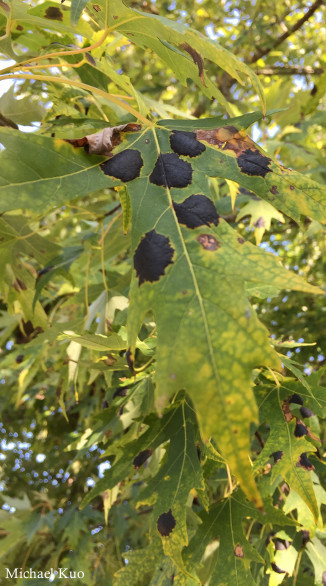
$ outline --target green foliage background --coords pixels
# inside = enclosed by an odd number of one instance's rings
[[[0,97],[0,272],[1,448],[0,581],[5,582],[6,568],[43,571],[61,567],[84,574],[75,584],[160,585],[323,585],[326,579],[325,486],[325,350],[323,256],[325,249],[325,145],[326,101],[325,4],[320,0],[313,2],[186,2],[98,0],[44,1],[0,0],[0,83],[16,80]],[[198,157],[181,157],[193,167],[192,184],[182,189],[153,185],[149,179],[159,152],[172,153],[171,131],[197,132],[200,128],[207,133],[198,138],[207,150]],[[113,126],[130,123],[140,125],[122,130],[113,154],[136,148],[144,163],[139,176],[128,182],[104,174],[101,165],[111,153],[91,154],[76,145],[76,140]],[[158,281],[139,284],[132,257],[145,235],[155,228],[173,247],[173,262]],[[194,193],[204,193],[219,213],[219,222],[190,229],[178,221],[172,207]],[[247,147],[268,159],[268,173],[254,177],[238,164],[239,156]],[[219,245],[214,253],[199,244],[208,240]],[[214,146],[206,139],[211,131],[220,133]],[[16,584],[31,584],[33,580],[18,576]],[[54,577],[54,584],[69,584],[69,579]]]

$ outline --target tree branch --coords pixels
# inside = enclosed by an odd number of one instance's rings
[[[255,72],[258,75],[269,75],[267,76],[276,75],[321,75],[326,70],[321,67],[309,67],[311,66],[299,67],[294,66],[288,67],[282,67],[270,66],[272,67],[267,67],[256,69]]]
[[[324,4],[324,0],[316,0],[307,11],[302,18],[299,19],[293,26],[272,42],[271,46],[264,49],[259,48],[250,59],[248,62],[251,63],[255,63],[259,59],[264,56],[277,47],[290,36],[302,27],[302,26],[314,13],[318,8]]]

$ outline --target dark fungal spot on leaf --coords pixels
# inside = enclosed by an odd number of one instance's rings
[[[170,136],[170,144],[173,151],[179,155],[195,157],[203,153],[206,149],[205,145],[204,145],[198,141],[194,132],[190,132],[173,130]]]
[[[298,422],[295,427],[294,433],[295,437],[300,438],[298,437],[303,437],[303,436],[308,434],[308,431],[306,427],[303,423],[299,422]]]
[[[163,235],[159,234],[154,230],[146,233],[144,237],[141,240],[134,254],[134,265],[140,285],[146,281],[151,282],[158,281],[161,276],[164,275],[166,267],[174,262],[172,260],[174,253],[174,249],[171,247],[169,238]]]
[[[85,55],[85,57],[89,64],[93,65],[92,66],[96,67],[96,62],[95,60],[90,53],[87,52]]]
[[[264,228],[266,224],[265,221],[266,220],[262,217],[259,217],[254,224],[254,227],[259,228]]]
[[[130,348],[128,348],[125,354],[126,360],[129,368],[132,374],[134,374],[134,357],[132,353]]]
[[[279,450],[279,451],[274,452],[269,456],[274,458],[274,463],[276,463],[281,459],[283,455],[283,451]]]
[[[119,179],[124,182],[128,182],[140,176],[140,171],[143,165],[143,160],[138,150],[131,149],[127,149],[117,154],[100,165],[101,168],[105,174]]]
[[[95,4],[94,3],[93,8],[96,12],[100,12],[101,11],[101,7],[97,4]]]
[[[237,239],[240,244],[244,244],[245,243],[245,239],[240,237]]]
[[[288,573],[286,571],[281,569],[274,563],[272,563],[271,566],[274,572],[278,573],[279,574],[284,574]]]
[[[301,416],[304,418],[308,418],[314,416],[314,414],[312,410],[306,407],[303,407],[303,405],[300,409]]]
[[[188,197],[181,203],[177,203],[173,202],[173,206],[179,223],[187,226],[187,227],[192,229],[204,225],[212,224],[217,225],[219,221],[219,216],[213,203],[207,196],[197,194],[199,195],[192,195]]]
[[[61,21],[63,20],[63,14],[59,8],[53,7],[48,7],[45,12],[44,17],[49,19]]]
[[[308,458],[306,453],[302,453],[297,464],[297,466],[302,467],[308,470],[313,470],[314,468],[313,464],[310,462]]]
[[[276,186],[274,184],[270,190],[271,193],[273,194],[277,194],[279,193]]]
[[[289,548],[290,546],[290,542],[286,540],[284,540],[276,539],[274,542],[275,546],[275,550],[285,550]]]
[[[187,43],[183,43],[179,45],[179,49],[184,49],[192,58],[195,64],[198,68],[199,77],[200,77],[202,83],[206,88],[207,86],[204,80],[204,62],[202,57],[197,50],[196,50]]]
[[[271,159],[263,155],[257,150],[246,149],[237,159],[238,165],[243,173],[252,176],[258,176],[265,177],[266,174],[272,170],[267,166],[271,163]]]
[[[18,278],[14,281],[13,285],[14,289],[18,292],[21,290],[26,290],[27,288],[24,282]]]
[[[169,536],[172,531],[176,525],[176,522],[171,510],[171,509],[166,513],[161,514],[157,521],[157,528],[161,536],[165,536],[165,537]]]
[[[146,449],[142,451],[134,458],[133,462],[133,466],[137,469],[141,467],[152,454],[154,452],[150,449]]]
[[[168,153],[159,155],[153,170],[149,178],[150,182],[159,186],[181,188],[187,187],[192,182],[192,168],[191,164],[180,159],[176,153]]]
[[[16,359],[16,363],[19,364],[22,362],[23,362],[24,358],[24,355],[22,354],[18,354],[20,355],[17,355]]]
[[[243,547],[241,545],[237,544],[235,547],[234,552],[235,556],[241,558],[245,557],[244,556]]]
[[[205,250],[214,251],[218,249],[220,245],[216,238],[214,236],[207,234],[200,234],[196,239],[201,245]]]
[[[292,185],[290,185],[290,190],[294,190],[296,188]]]
[[[303,530],[301,531],[302,539],[302,545],[304,548],[309,541],[310,539],[310,534],[309,530]]]
[[[288,402],[291,403],[297,403],[295,404],[303,405],[303,400],[301,396],[299,394],[295,393],[293,395],[288,398]]]
[[[124,387],[120,388],[117,388],[114,392],[112,397],[113,399],[118,396],[120,397],[124,397],[127,396],[129,389],[130,388]]]

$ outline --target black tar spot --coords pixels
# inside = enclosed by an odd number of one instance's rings
[[[171,509],[166,513],[161,514],[157,521],[157,526],[159,533],[163,536],[169,536],[176,524],[175,518],[173,517]]]
[[[298,465],[308,470],[313,470],[314,468],[313,464],[309,461],[309,460],[306,453],[302,453],[300,456],[299,460]]]
[[[276,186],[274,184],[270,190],[271,193],[273,194],[277,194],[279,193]]]
[[[134,458],[133,463],[134,467],[136,468],[140,468],[152,454],[154,452],[150,449],[147,449],[142,451]]]
[[[203,195],[191,195],[180,204],[173,202],[173,206],[179,223],[183,224],[192,229],[204,225],[208,225],[211,223],[217,225],[219,221],[219,216],[212,201],[207,197]]]
[[[271,454],[270,457],[273,457],[274,461],[274,463],[278,462],[282,457],[283,455],[283,451],[279,450],[281,451],[277,451]]]
[[[169,238],[157,233],[154,229],[151,231],[146,233],[140,242],[134,254],[134,265],[139,281],[139,285],[146,281],[150,282],[157,281],[164,273],[167,266],[173,263],[172,258],[175,250],[171,247]]]
[[[246,149],[242,154],[238,157],[237,162],[242,172],[248,175],[265,177],[266,174],[272,170],[267,166],[271,163],[271,159],[263,155],[257,150]]]
[[[132,374],[134,374],[134,358],[130,349],[131,348],[128,348],[125,354],[126,360],[129,368]]]
[[[152,173],[149,178],[150,182],[158,186],[182,188],[188,186],[192,180],[192,168],[191,164],[180,159],[178,155],[174,153],[169,153],[165,154],[159,155]]]
[[[308,542],[310,539],[310,532],[307,530],[303,530],[301,531],[302,539],[302,546],[305,547],[305,546]]]
[[[124,397],[127,396],[129,389],[130,388],[124,387],[120,388],[117,388],[114,392],[112,397],[113,399],[118,396],[120,397]]]
[[[288,549],[290,545],[289,541],[282,540],[278,539],[277,538],[274,542],[275,546],[275,550],[284,550]]]
[[[16,363],[19,364],[22,362],[23,362],[24,358],[24,355],[22,354],[18,354],[20,355],[17,355],[16,359]]]
[[[61,21],[63,20],[63,14],[59,8],[53,7],[48,7],[46,11],[45,12],[44,17],[50,19]]]
[[[301,423],[297,423],[295,429],[294,433],[295,437],[303,437],[303,436],[308,434],[308,431],[305,425]]]
[[[312,410],[306,407],[301,407],[300,410],[301,416],[304,418],[308,418],[314,416],[314,414]]]
[[[182,131],[173,130],[170,136],[170,141],[171,147],[175,153],[185,156],[195,157],[199,155],[207,149],[202,143],[197,140],[195,133]]]
[[[291,403],[295,403],[301,405],[303,405],[303,400],[301,396],[299,394],[295,393],[290,397],[288,398],[288,402]]]
[[[286,571],[281,569],[274,563],[272,563],[271,566],[274,572],[275,572],[279,574],[283,574],[284,573],[285,575]]]
[[[143,161],[139,151],[132,149],[126,149],[101,164],[101,168],[106,175],[112,176],[124,182],[128,182],[140,176],[140,171],[143,165]]]

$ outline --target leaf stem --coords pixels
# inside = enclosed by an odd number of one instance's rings
[[[144,124],[150,127],[155,125],[146,118],[131,106],[123,101],[115,97],[116,96],[93,86],[65,78],[61,78],[56,76],[21,74],[7,74],[0,77],[0,81],[7,79],[26,79],[43,81],[51,83],[67,84],[73,87],[77,87],[98,95],[114,103],[130,113]]]

